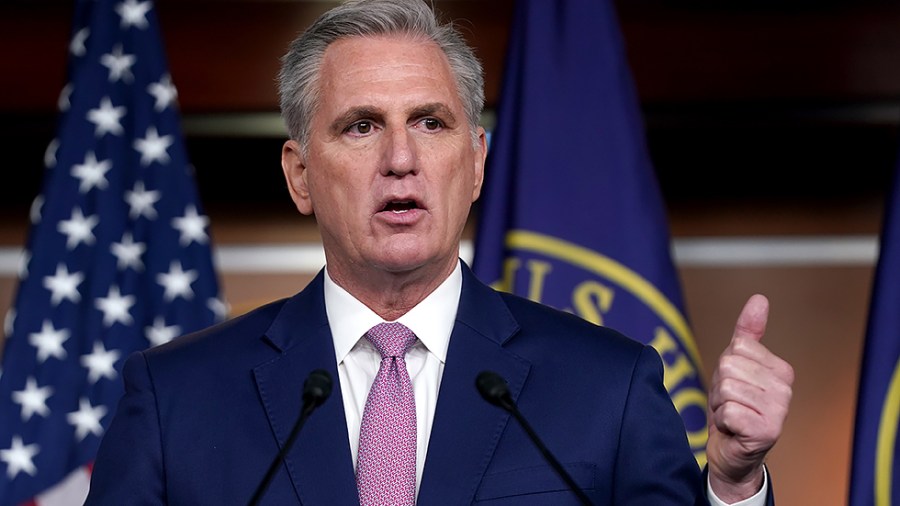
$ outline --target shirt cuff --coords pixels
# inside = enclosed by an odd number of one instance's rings
[[[768,472],[764,470],[764,478],[763,483],[759,491],[754,495],[748,498],[735,503],[727,503],[718,498],[713,491],[707,475],[707,496],[711,506],[764,506],[767,495],[768,483]]]

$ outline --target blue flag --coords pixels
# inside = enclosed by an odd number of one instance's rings
[[[131,0],[86,0],[75,5],[68,82],[60,98],[58,134],[46,151],[44,185],[31,210],[32,223],[14,305],[5,321],[6,338],[0,382],[0,505],[37,504],[82,504],[87,491],[89,467],[123,390],[119,371],[128,353],[170,340],[177,335],[208,326],[226,316],[212,259],[207,217],[203,215],[180,128],[175,89],[168,71],[152,1]]]
[[[900,448],[897,437],[900,426],[900,161],[898,166],[884,218],[879,257],[876,269],[870,307],[864,352],[862,361],[855,424],[849,504],[855,506],[900,506]]]
[[[496,129],[492,136],[472,266],[479,277],[494,286],[573,313],[590,321],[617,329],[633,338],[653,345],[664,359],[666,387],[684,421],[690,443],[700,464],[706,464],[706,395],[699,356],[683,309],[680,285],[671,256],[666,213],[645,142],[642,119],[612,1],[605,0],[523,0],[516,3]]]

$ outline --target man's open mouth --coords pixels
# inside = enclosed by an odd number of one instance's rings
[[[387,202],[380,212],[385,212],[404,213],[411,210],[419,208],[418,204],[412,200],[397,200]]]

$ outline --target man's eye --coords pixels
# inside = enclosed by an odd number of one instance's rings
[[[425,118],[420,123],[426,130],[430,131],[434,131],[439,129],[443,126],[441,122],[434,118]]]
[[[348,132],[359,135],[365,135],[371,132],[373,128],[372,123],[368,121],[360,121],[355,123],[348,128]]]

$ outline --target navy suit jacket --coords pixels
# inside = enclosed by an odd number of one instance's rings
[[[545,461],[516,421],[507,413],[481,399],[473,383],[482,370],[492,370],[506,378],[515,401],[536,432],[596,505],[677,505],[706,504],[701,473],[689,449],[683,426],[663,386],[661,361],[654,349],[568,314],[487,288],[463,265],[463,286],[457,318],[452,332],[418,499],[418,505],[578,505],[576,498]],[[323,300],[322,272],[303,291],[212,328],[130,356],[123,368],[126,392],[99,449],[87,504],[246,505],[299,415],[304,378],[319,367],[338,377],[332,340]],[[358,499],[339,382],[335,381],[335,392],[309,419],[264,496],[263,505],[356,505]]]

